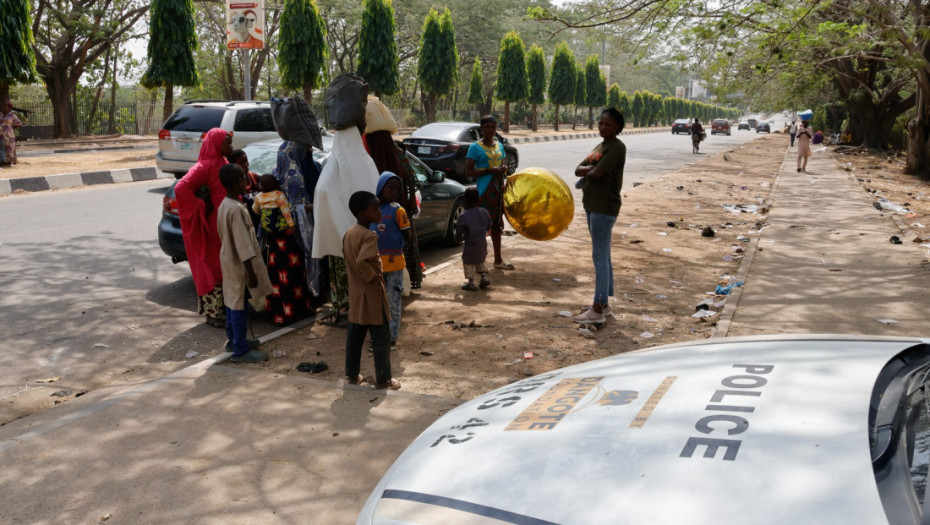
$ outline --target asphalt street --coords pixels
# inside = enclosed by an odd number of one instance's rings
[[[0,334],[5,349],[0,356],[0,424],[53,403],[52,392],[75,393],[105,385],[140,381],[163,376],[192,363],[225,342],[225,333],[205,325],[196,313],[196,297],[187,264],[173,265],[158,247],[156,228],[160,215],[162,197],[171,182],[160,180],[10,196],[0,200],[0,222],[6,226],[0,236]],[[692,155],[689,136],[660,133],[622,137],[628,149],[624,186],[652,179],[757,137],[755,132],[734,131],[732,136],[710,136],[702,145],[702,155]],[[599,142],[599,138],[581,140],[519,145],[520,165],[547,167],[572,183],[574,167]],[[424,261],[432,266],[459,255],[457,248],[425,247]],[[270,324],[255,323],[256,336],[275,330]]]

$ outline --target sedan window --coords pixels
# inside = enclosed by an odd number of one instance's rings
[[[421,184],[428,182],[429,177],[429,173],[426,167],[422,163],[421,161],[412,155],[407,154],[407,158],[418,180]]]

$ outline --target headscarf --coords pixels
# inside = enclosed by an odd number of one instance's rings
[[[358,128],[351,127],[333,132],[335,136],[331,153],[322,171],[317,187],[314,202],[315,234],[314,232],[312,253],[314,258],[321,258],[328,255],[342,257],[342,238],[348,230],[357,220],[348,208],[347,203],[352,194],[357,191],[369,191],[377,184],[378,172],[375,164],[364,148]]]
[[[395,178],[402,182],[399,176],[392,172],[388,171],[384,171],[379,177],[376,189],[375,195],[379,196],[384,186],[390,179]],[[381,204],[385,204],[383,201]]]
[[[198,296],[202,296],[212,291],[216,285],[222,283],[222,274],[219,261],[219,254],[221,243],[217,229],[216,211],[227,194],[219,179],[219,169],[228,162],[222,154],[222,145],[229,132],[219,128],[213,128],[207,133],[202,143],[197,162],[175,186],[175,190],[183,238],[188,259]],[[204,202],[195,195],[198,189],[203,186],[209,188],[214,211],[207,217]]]
[[[375,164],[378,171],[381,172],[389,171],[397,174],[402,173],[403,169],[398,161],[396,146],[391,135],[388,131],[375,131],[365,135],[365,145],[367,150]]]

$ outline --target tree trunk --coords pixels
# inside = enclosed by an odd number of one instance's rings
[[[589,130],[593,130],[593,106],[589,106],[588,128]]]
[[[109,68],[110,62],[109,62],[111,50],[108,47],[104,62],[105,65],[103,74],[97,87],[94,93],[94,98],[88,118],[88,127],[92,130],[96,128],[96,115],[100,98],[101,98],[106,80],[109,75]]]
[[[579,106],[575,105],[574,110],[572,114],[572,130],[575,131],[577,126],[577,115],[578,107]]]
[[[119,47],[117,46],[113,53],[114,57],[113,63],[112,78],[109,113],[108,116],[108,126],[107,133],[113,135],[116,131],[115,122],[116,100],[116,93],[118,85],[117,80],[118,63],[119,51]]]
[[[502,131],[505,133],[509,133],[510,115],[510,101],[505,100],[504,116],[503,121]]]
[[[165,95],[163,109],[163,124],[170,117],[173,111],[173,84],[169,84],[165,86]]]
[[[67,78],[59,80],[56,75],[51,78],[51,82],[46,81],[46,90],[53,107],[53,136],[57,138],[71,137],[72,133],[72,106],[70,102],[71,91],[66,87],[70,82]],[[60,70],[55,73],[67,74]]]
[[[0,100],[5,100],[10,98],[10,83],[5,80],[0,80]]]
[[[560,109],[559,104],[554,104],[555,111],[554,120],[554,131],[557,132],[559,131],[559,125]]]
[[[436,121],[437,95],[433,93],[429,93],[426,98],[425,103],[425,107],[427,118],[427,123],[431,123]]]
[[[307,101],[308,105],[312,105],[312,96],[313,98],[312,86],[309,82],[305,82],[302,87],[303,87],[303,98]]]
[[[537,104],[533,104],[532,107],[532,130],[534,133],[538,131],[538,124],[537,120],[538,116],[537,108]]]
[[[930,165],[928,165],[928,152],[930,152],[930,129],[926,104],[926,94],[918,87],[916,117],[907,124],[907,148],[905,173],[917,175],[922,179],[927,180],[930,176]]]

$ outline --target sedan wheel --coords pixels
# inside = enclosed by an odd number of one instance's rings
[[[509,155],[505,158],[505,162],[507,169],[507,174],[511,175],[517,170],[518,164],[518,156],[514,153]]]
[[[449,220],[447,226],[445,237],[443,239],[443,243],[453,247],[458,245],[455,239],[455,225],[458,219],[464,211],[464,203],[462,199],[457,199],[453,205]]]

